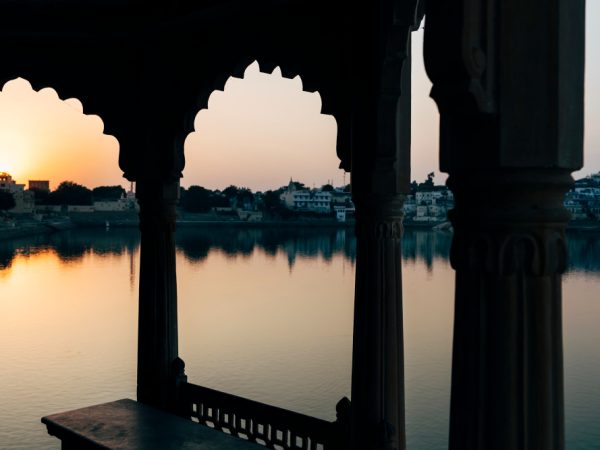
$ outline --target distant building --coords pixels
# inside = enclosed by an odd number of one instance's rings
[[[600,219],[600,200],[594,200],[588,204],[588,208],[589,212],[596,220]]]
[[[7,190],[12,186],[16,184],[8,173],[4,172],[0,172],[0,189]]]
[[[101,212],[112,212],[135,211],[139,211],[139,206],[132,186],[129,191],[122,195],[122,197],[116,200],[94,201],[93,206],[94,211]]]
[[[416,204],[419,205],[423,205],[427,204],[431,202],[433,198],[433,191],[417,191],[415,195]]]
[[[424,188],[420,186],[414,193],[407,196],[404,206],[404,212],[407,219],[419,222],[442,222],[447,220],[448,211],[454,207],[454,198],[452,192],[445,186],[429,186]]]
[[[331,191],[332,199],[332,207],[338,206],[353,207],[352,196],[350,192],[346,192],[338,188]]]
[[[41,191],[49,192],[50,190],[50,185],[48,180],[29,180],[28,183],[28,189],[31,190],[33,189]]]
[[[406,199],[404,205],[403,209],[405,214],[408,215],[412,216],[416,214],[417,205],[415,197],[416,196],[412,194],[408,194]]]
[[[15,201],[15,207],[8,211],[16,214],[31,213],[34,211],[34,194],[30,191],[25,191],[25,184],[17,184],[8,173],[0,172],[0,190],[11,193]]]
[[[354,219],[355,215],[355,210],[354,206],[349,207],[337,205],[334,205],[333,208],[335,212],[336,216],[336,220],[339,222],[345,222],[349,220],[347,219]]]
[[[291,179],[288,188],[281,194],[280,198],[287,208],[300,211],[309,211],[326,214],[332,212],[332,193],[327,191],[302,189],[298,190],[295,184]]]

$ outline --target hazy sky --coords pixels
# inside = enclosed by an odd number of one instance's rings
[[[185,143],[186,163],[182,185],[199,184],[213,189],[235,184],[257,190],[275,188],[287,183],[290,177],[318,187],[330,180],[339,186],[344,179],[335,151],[336,123],[334,117],[320,114],[321,100],[319,94],[302,92],[302,80],[282,78],[278,68],[273,74],[262,74],[255,62],[246,71],[244,79],[229,78],[224,91],[216,91],[210,97],[208,109],[200,111],[195,120],[196,132],[189,135]],[[27,81],[19,79],[7,83],[0,93],[0,171],[8,171],[18,182],[25,183],[30,179],[49,179],[54,189],[60,181],[71,180],[91,187],[109,184],[127,184],[118,166],[118,141],[113,137],[102,134],[103,124],[99,116],[83,116],[81,103],[75,99],[61,100],[53,89],[33,91]],[[423,180],[430,171],[438,172],[438,115],[436,106],[429,96],[430,85],[422,64],[422,31],[413,34],[413,70],[412,179]],[[600,30],[592,25],[600,22],[600,0],[587,3],[585,168],[575,175],[579,177],[600,170],[600,85]],[[441,182],[446,178],[438,174],[436,181]]]

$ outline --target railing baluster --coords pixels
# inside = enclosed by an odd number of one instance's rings
[[[199,423],[206,426],[210,423],[216,429],[272,449],[295,450],[340,450],[340,442],[344,442],[343,436],[338,436],[345,428],[334,422],[330,422],[232,395],[188,383],[184,383],[181,388],[182,408],[190,418],[197,418]]]

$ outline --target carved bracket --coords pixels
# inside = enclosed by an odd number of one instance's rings
[[[441,112],[464,108],[467,104],[477,112],[496,113],[496,79],[495,75],[496,45],[496,25],[494,21],[496,5],[496,0],[464,0],[457,2],[427,1],[425,41],[425,61],[428,74],[434,85],[430,96],[436,101]]]

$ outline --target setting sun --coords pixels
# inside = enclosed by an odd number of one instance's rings
[[[34,91],[25,79],[16,79],[5,84],[0,95],[0,170],[8,172],[20,183],[25,183],[30,179],[41,179],[50,180],[52,188],[66,179],[90,186],[105,184],[120,184],[124,182],[117,164],[118,156],[118,142],[114,137],[103,134],[103,124],[99,116],[84,116],[82,104],[76,99],[61,100],[54,89],[46,88],[38,92]]]

